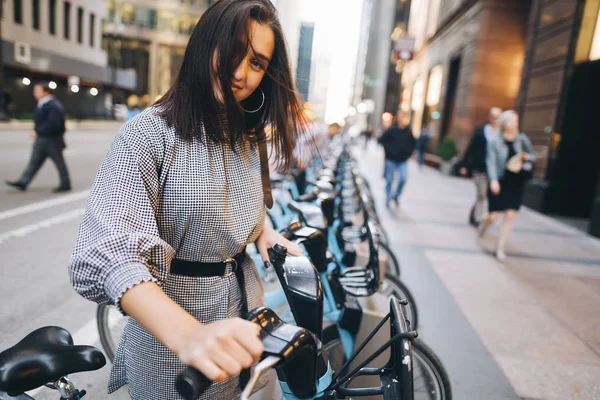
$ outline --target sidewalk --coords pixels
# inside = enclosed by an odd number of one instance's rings
[[[474,186],[469,180],[443,176],[437,171],[427,168],[421,170],[411,161],[408,180],[398,208],[386,209],[384,203],[383,152],[374,146],[357,154],[360,160],[362,172],[369,180],[384,224],[393,241],[402,269],[402,278],[414,293],[422,320],[421,335],[438,353],[449,370],[457,399],[515,398],[505,386],[492,390],[488,388],[507,378],[518,398],[539,400],[600,399],[600,241],[526,208],[520,212],[507,246],[508,260],[502,265],[492,256],[499,227],[492,227],[485,239],[478,239],[475,230],[467,224],[468,213],[475,197]],[[477,346],[482,343],[497,365],[488,365],[485,354]],[[480,376],[468,378],[465,368]],[[491,376],[498,365],[503,374]],[[450,316],[456,306],[461,312]]]

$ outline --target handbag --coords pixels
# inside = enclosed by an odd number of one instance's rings
[[[506,165],[506,169],[514,173],[519,175],[523,180],[528,180],[532,178],[535,164],[530,160],[523,160],[522,153],[517,153],[507,161]]]

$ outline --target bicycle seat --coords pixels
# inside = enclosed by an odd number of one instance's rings
[[[13,397],[34,389],[72,373],[101,369],[107,363],[104,355],[96,348],[89,346],[74,346],[72,337],[69,332],[62,328],[51,326],[34,330],[14,346],[0,353],[0,391],[6,392]]]

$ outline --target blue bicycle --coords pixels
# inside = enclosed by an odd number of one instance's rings
[[[335,304],[334,289],[312,263],[305,257],[289,257],[284,247],[276,244],[269,252],[271,263],[278,277],[296,324],[312,334],[310,350],[303,351],[301,356],[285,355],[285,350],[272,349],[265,339],[269,339],[269,331],[284,324],[284,319],[278,317],[269,309],[261,311],[265,316],[257,319],[252,312],[250,317],[266,331],[261,336],[265,345],[265,354],[248,381],[241,399],[247,399],[260,374],[270,367],[276,369],[282,392],[282,399],[330,400],[380,395],[386,400],[418,400],[433,399],[440,400],[451,399],[451,390],[448,377],[439,360],[427,346],[415,340],[417,333],[409,330],[404,311],[405,301],[390,299],[389,312],[361,344],[344,361],[338,368],[329,357],[328,344],[328,328],[324,323],[324,318],[333,318],[333,313],[337,313],[336,322],[333,329],[348,334],[348,339],[344,343],[354,342],[354,335],[351,331],[352,318],[347,319],[346,307]],[[211,383],[197,371],[187,368],[178,381],[178,389],[185,399],[197,399]],[[358,363],[357,358],[372,341],[384,325],[390,323],[390,335],[384,343]],[[360,376],[377,377],[378,385],[368,387],[352,384]],[[389,357],[385,365],[378,367],[368,367],[390,347]],[[306,237],[296,231],[305,247],[308,242],[322,240],[312,232]],[[278,339],[285,334],[271,334]],[[296,348],[304,346],[300,340]],[[352,313],[356,316],[356,308]]]

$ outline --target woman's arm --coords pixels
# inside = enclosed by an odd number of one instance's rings
[[[257,327],[239,318],[203,325],[167,296],[160,287],[167,278],[174,251],[160,236],[156,221],[155,211],[160,203],[158,174],[162,141],[152,144],[153,136],[137,130],[127,123],[113,143],[97,175],[90,194],[69,268],[72,285],[81,295],[98,303],[115,305],[136,320],[184,362],[197,368],[212,380],[223,380],[228,375],[235,375],[255,361],[263,350],[257,335]]]
[[[259,325],[237,318],[218,321],[214,323],[203,325],[167,296],[158,285],[152,282],[145,282],[128,289],[121,298],[121,306],[125,312],[138,322],[170,350],[179,357],[184,364],[193,366],[200,371],[211,381],[224,381],[228,375],[235,376],[258,361],[263,350],[262,344],[258,338]]]
[[[486,163],[488,179],[491,181],[498,180],[497,159],[498,155],[497,154],[497,137],[487,143],[486,154]]]
[[[536,159],[532,144],[530,140],[527,135],[523,134],[521,134],[523,139],[523,150],[528,154],[528,158],[526,158],[534,163]]]

